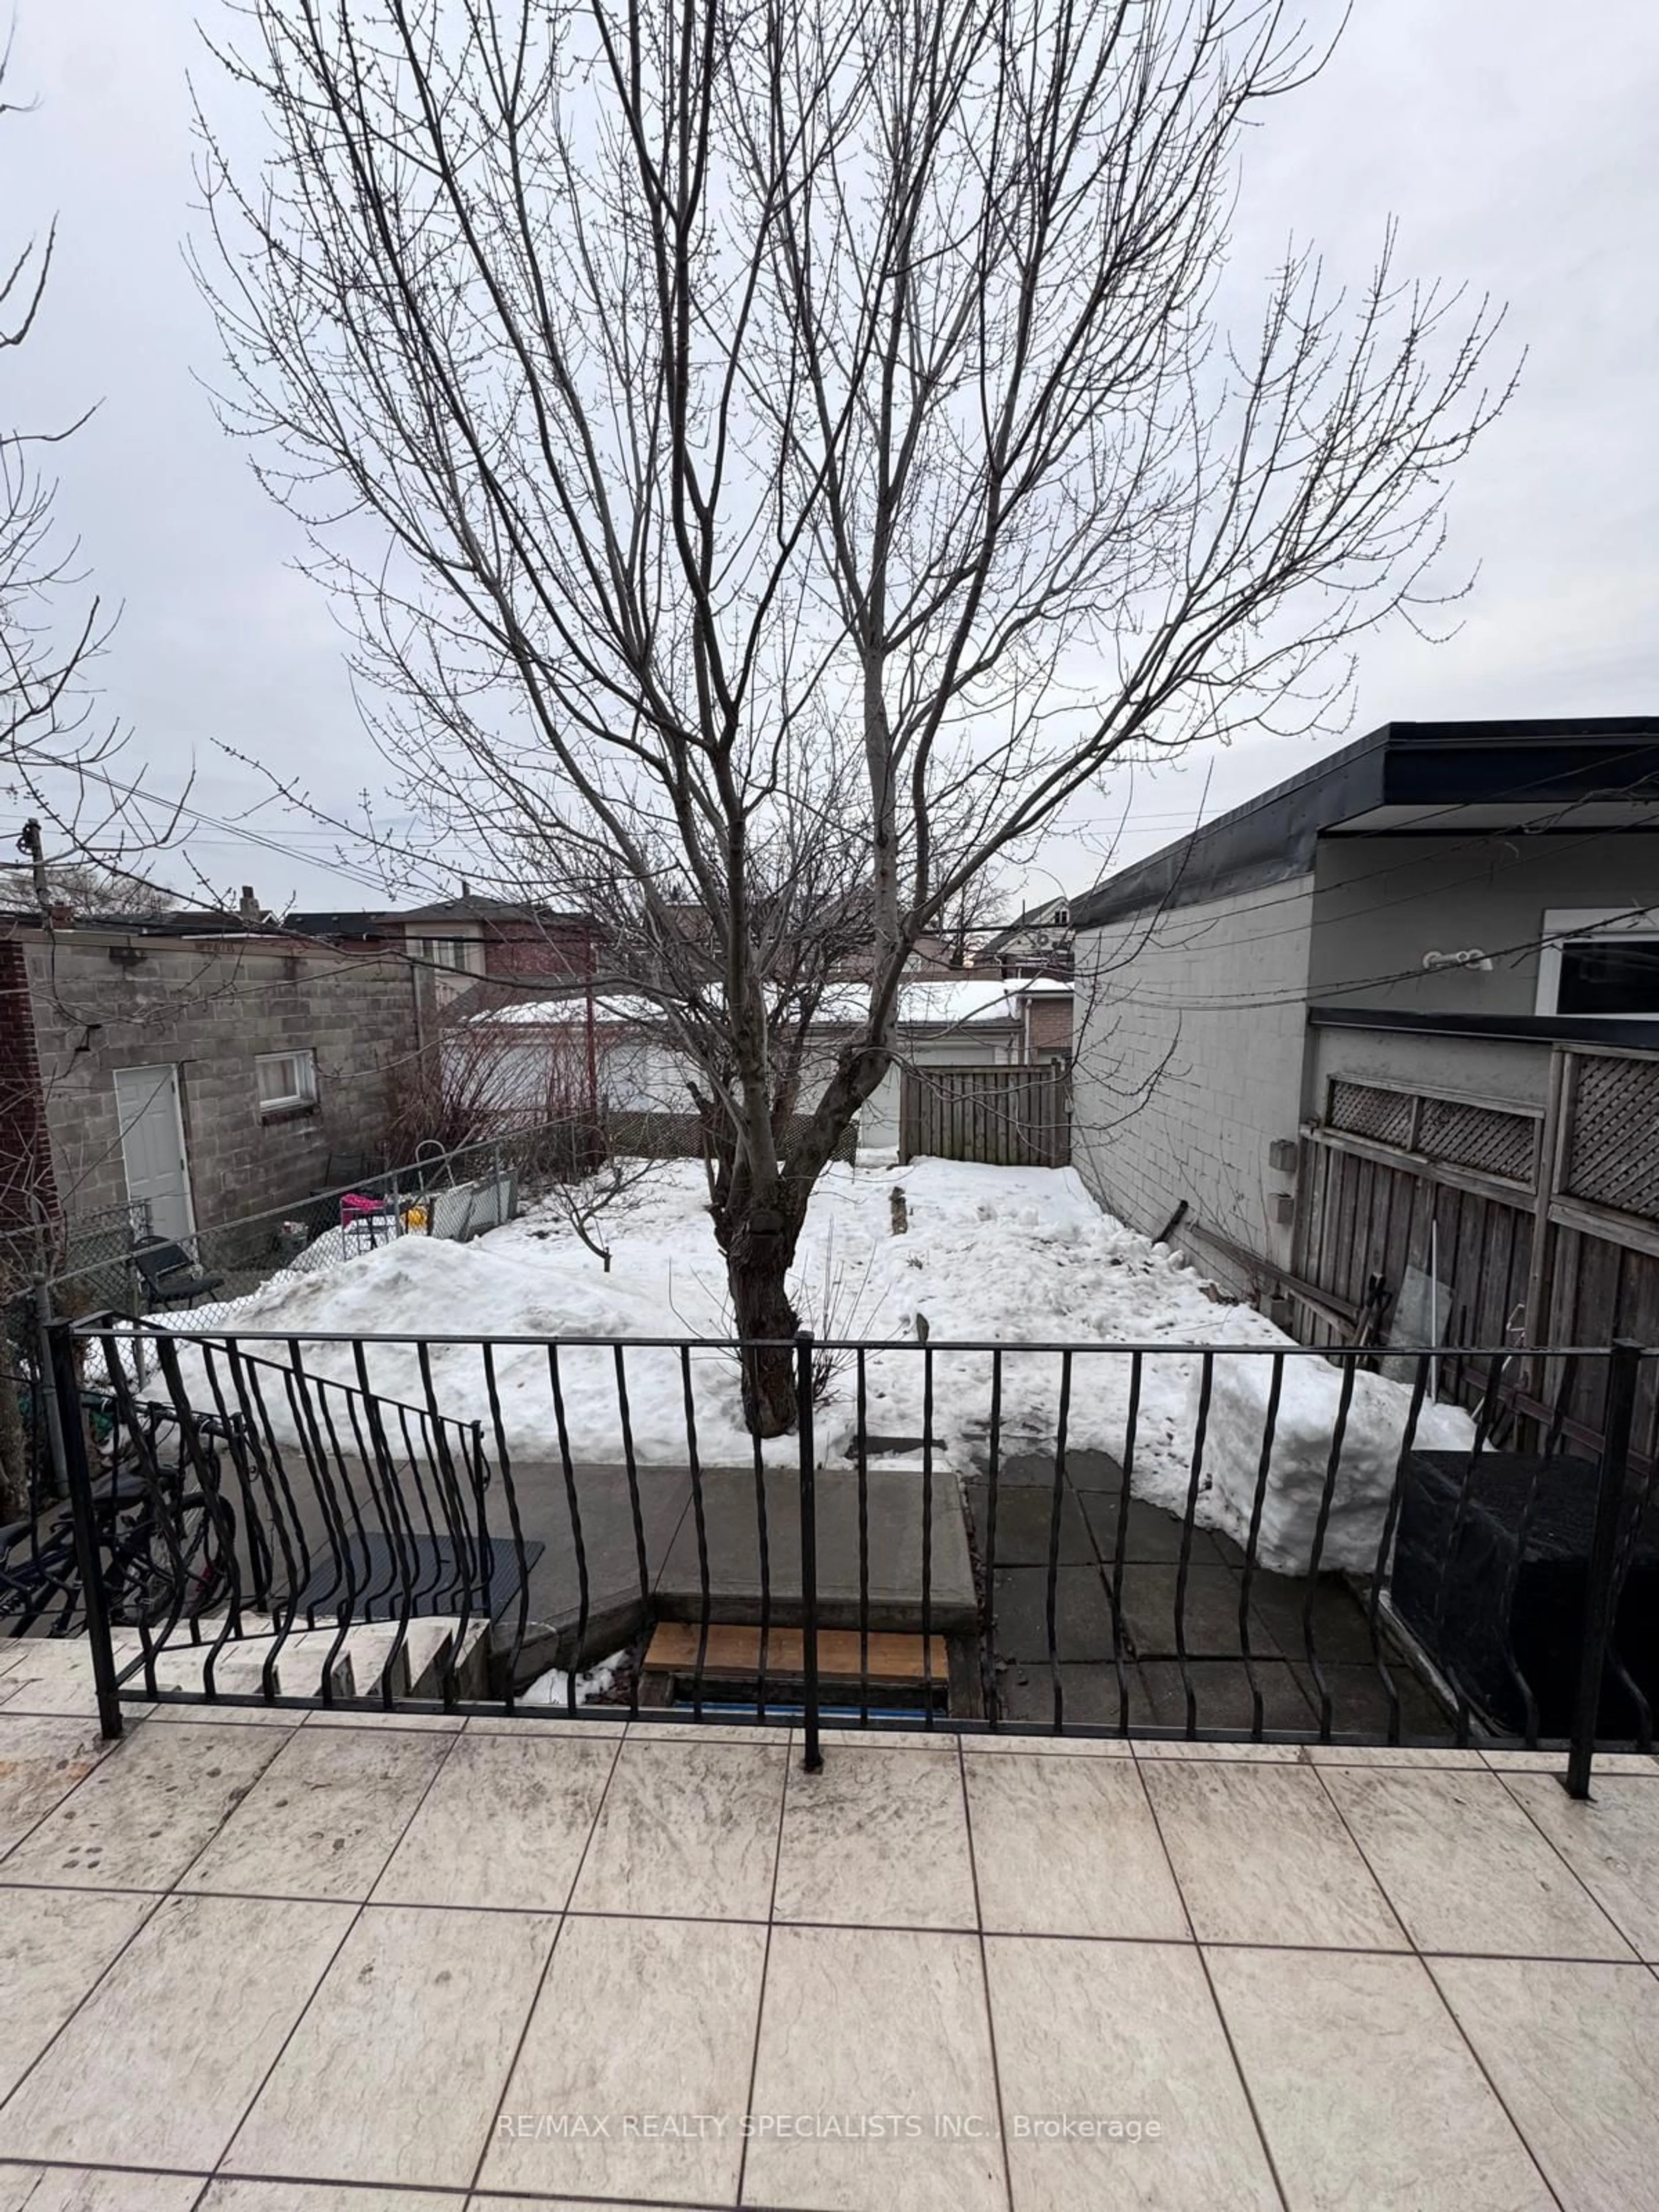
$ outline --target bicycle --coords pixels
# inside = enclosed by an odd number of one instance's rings
[[[120,1626],[153,1626],[174,1616],[194,1622],[229,1595],[234,1536],[234,1509],[222,1495],[211,1500],[178,1463],[162,1463],[155,1454],[159,1409],[149,1409],[145,1452],[135,1442],[112,1447],[112,1466],[91,1487],[94,1528],[104,1565],[104,1589],[110,1620]],[[70,1511],[60,1504],[43,1525],[38,1514],[0,1528],[0,1614],[14,1634],[24,1633],[52,1613],[60,1614],[54,1633],[67,1632],[82,1602],[81,1582]],[[210,1471],[216,1475],[216,1455],[208,1452]],[[100,1399],[89,1409],[108,1410]]]

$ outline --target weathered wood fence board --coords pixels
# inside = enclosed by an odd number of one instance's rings
[[[907,1067],[902,1077],[901,1108],[901,1159],[928,1156],[990,1164],[1059,1167],[1070,1164],[1069,1071],[1057,1066]]]
[[[1454,1347],[1572,1344],[1599,1346],[1619,1336],[1659,1343],[1659,1057],[1565,1046],[1554,1052],[1547,1109],[1433,1097],[1376,1083],[1333,1080],[1322,1121],[1306,1131],[1293,1271],[1284,1286],[1297,1313],[1293,1333],[1311,1344],[1352,1341],[1352,1332],[1297,1290],[1297,1283],[1360,1316],[1378,1282],[1387,1294],[1381,1334],[1400,1343],[1401,1327]],[[1559,1420],[1568,1439],[1586,1450],[1599,1449],[1603,1368],[1589,1361],[1558,1376],[1555,1362],[1518,1360],[1503,1386],[1540,1431]],[[1650,1364],[1642,1379],[1633,1431],[1634,1451],[1643,1466],[1659,1465],[1659,1374]],[[1442,1364],[1442,1387],[1468,1406],[1479,1405],[1490,1381],[1490,1366],[1452,1350]],[[1432,1277],[1438,1289],[1432,1316],[1405,1295]]]

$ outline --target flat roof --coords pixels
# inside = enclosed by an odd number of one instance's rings
[[[1659,828],[1659,716],[1389,723],[1108,879],[1073,902],[1073,927],[1086,929],[1158,904],[1181,906],[1309,872],[1319,838],[1330,835],[1396,836],[1546,829],[1562,817],[1562,827]]]

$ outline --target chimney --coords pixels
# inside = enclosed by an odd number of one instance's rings
[[[265,917],[251,885],[244,884],[241,889],[239,908],[239,917],[245,927],[250,929],[258,928],[263,925]]]

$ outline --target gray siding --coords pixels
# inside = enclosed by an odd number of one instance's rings
[[[1519,1106],[1542,1106],[1547,1101],[1551,1048],[1547,1042],[1354,1030],[1345,1028],[1315,1029],[1311,1037],[1309,1113],[1322,1121],[1330,1079],[1339,1079]]]
[[[1538,959],[1535,945],[1547,909],[1659,906],[1659,836],[1564,831],[1559,835],[1414,838],[1327,837],[1320,842],[1316,861],[1316,918],[1309,985],[1313,1002],[1457,1013],[1530,1016],[1534,1012]],[[1479,946],[1495,957],[1493,971],[1422,969],[1423,955]]]
[[[1295,1173],[1270,1168],[1268,1146],[1297,1135],[1302,1113],[1312,876],[1078,935],[1073,1158],[1085,1182],[1108,1209],[1133,1227],[1156,1233],[1183,1199],[1191,1211],[1182,1234],[1207,1271],[1241,1290],[1250,1286],[1237,1265],[1201,1240],[1204,1229],[1287,1265],[1292,1228],[1274,1218],[1274,1200],[1294,1190]]]

